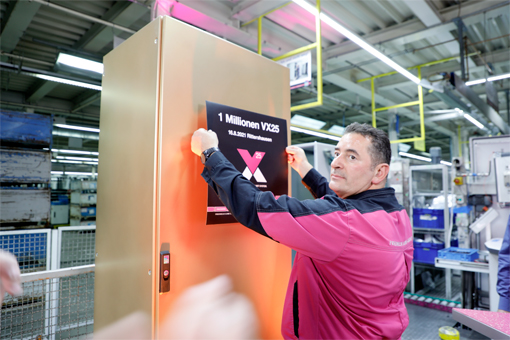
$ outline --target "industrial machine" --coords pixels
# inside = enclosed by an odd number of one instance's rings
[[[496,291],[497,273],[497,255],[507,224],[510,213],[510,135],[490,137],[473,137],[469,139],[470,153],[470,164],[466,164],[462,158],[453,158],[451,171],[454,185],[452,192],[455,198],[455,207],[452,211],[453,230],[457,232],[460,250],[454,250],[458,254],[467,249],[473,249],[478,251],[478,255],[474,261],[465,261],[456,257],[436,258],[435,263],[436,267],[462,270],[462,302],[464,308],[488,308],[492,311],[496,311],[499,297]]]

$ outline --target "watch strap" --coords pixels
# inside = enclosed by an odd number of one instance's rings
[[[211,148],[204,150],[201,155],[201,160],[204,165],[205,163],[212,154],[217,151],[220,151],[218,147],[211,147]]]

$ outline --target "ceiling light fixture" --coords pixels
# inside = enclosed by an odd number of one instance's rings
[[[398,146],[398,150],[403,152],[407,152],[406,153],[411,149],[411,145],[402,143],[399,143]]]
[[[343,26],[327,15],[321,11],[320,15],[320,19],[325,23],[343,35],[366,51],[368,52],[401,74],[409,79],[416,84],[420,84],[420,79],[407,70],[396,63],[375,48],[356,34],[352,32]],[[293,0],[294,4],[295,3],[315,16],[317,14],[317,10],[315,7],[304,0]]]
[[[431,162],[431,158],[429,158],[417,155],[404,152],[399,152],[399,155],[406,157],[415,159],[427,162]]]
[[[100,86],[82,82],[56,77],[40,74],[33,73],[32,76],[42,79],[50,81],[57,82],[69,85],[77,86],[95,90],[100,91],[102,90],[102,87]]]
[[[332,125],[328,130],[329,132],[340,135],[344,135],[345,129],[345,127],[343,127],[336,125]]]
[[[84,127],[80,126],[76,126],[64,124],[54,124],[54,126],[60,127],[60,128],[76,130],[85,131],[95,132],[99,133],[100,131],[100,129],[96,128]]]
[[[495,76],[488,77],[487,79],[479,79],[471,81],[467,81],[465,84],[466,86],[470,86],[484,83],[487,81],[496,81],[504,79],[510,78],[510,73],[508,73],[504,74]]]
[[[98,162],[79,161],[71,160],[70,160],[52,159],[51,162],[56,163],[61,163],[78,164],[83,164],[98,165]]]
[[[471,86],[484,83],[486,82],[486,79],[476,79],[478,80],[468,81],[464,84],[467,86]]]
[[[81,172],[71,172],[65,171],[65,174],[68,175],[73,175],[90,176],[96,176],[99,174],[97,173]]]
[[[297,125],[314,129],[321,129],[325,124],[326,126],[326,122],[319,120],[311,118],[296,114],[291,119],[291,124]]]
[[[88,151],[74,150],[56,149],[51,149],[52,152],[61,153],[79,154],[88,155],[96,155],[100,154],[98,152]]]
[[[472,123],[480,129],[484,129],[484,125],[470,115],[466,113],[464,113],[464,118],[466,119]]]
[[[77,157],[62,156],[58,156],[55,158],[60,159],[72,160],[87,161],[91,161],[98,162],[98,159],[96,158]]]
[[[302,128],[294,126],[291,126],[290,129],[292,131],[299,132],[318,137],[325,138],[337,141],[338,141],[342,138],[340,136],[328,135],[330,134],[323,133]]]
[[[402,156],[419,160],[430,163],[433,160],[430,158],[421,156],[404,152],[399,152],[399,155]],[[441,160],[440,163],[449,166],[453,165],[451,164],[453,163],[449,162]]]
[[[509,78],[510,78],[510,73],[506,73],[501,75],[488,77],[487,81],[495,81],[504,79]]]
[[[54,175],[69,175],[88,176],[95,176],[99,175],[97,173],[85,172],[79,172],[61,171],[51,171],[51,174]]]
[[[57,58],[57,63],[64,64],[72,67],[90,71],[102,74],[104,70],[104,67],[102,63],[97,62],[82,58],[63,53],[59,53],[58,60]]]

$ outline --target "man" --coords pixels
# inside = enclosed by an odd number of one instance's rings
[[[218,149],[218,139],[213,131],[197,130],[192,137],[192,152],[201,156],[205,167],[202,176],[215,191],[240,223],[257,232],[297,251],[284,306],[282,333],[285,339],[399,339],[409,323],[402,292],[408,282],[413,250],[410,221],[403,207],[398,204],[392,188],[385,188],[391,155],[390,143],[385,133],[366,124],[353,123],[347,127],[335,150],[335,157],[331,165],[331,180],[329,184],[307,161],[303,151],[295,147],[287,147],[289,162],[303,178],[303,182],[317,199],[301,201],[284,195],[276,199],[271,192],[261,192],[237,171]]]

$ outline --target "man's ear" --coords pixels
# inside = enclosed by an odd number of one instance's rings
[[[374,185],[378,185],[383,182],[385,181],[389,172],[389,165],[386,163],[382,163],[376,166],[374,176],[372,180],[372,184]]]

